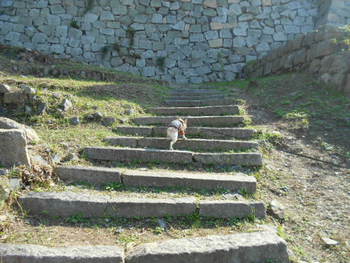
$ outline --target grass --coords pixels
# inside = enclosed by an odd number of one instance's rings
[[[347,154],[350,150],[350,141],[346,138],[350,131],[350,98],[341,93],[336,90],[337,87],[326,85],[316,81],[310,75],[299,73],[286,74],[245,81],[223,82],[212,84],[230,90],[238,88],[244,95],[249,97],[252,103],[272,113],[276,119],[287,124],[288,130],[297,134],[302,133],[312,140],[314,140],[314,144],[326,151],[333,149],[333,153],[341,155],[343,159],[347,159]],[[277,145],[282,138],[274,138],[267,134],[257,134],[264,140],[270,141],[274,140]],[[332,136],[328,135],[332,132]]]
[[[152,242],[176,238],[196,237],[209,235],[230,234],[249,231],[250,232],[260,230],[257,224],[263,224],[264,221],[251,218],[245,219],[239,219],[233,218],[225,219],[203,218],[195,214],[183,217],[175,217],[167,216],[161,219],[166,223],[166,228],[161,227],[157,218],[112,218],[108,217],[96,218],[87,218],[80,214],[64,218],[56,217],[24,217],[22,221],[20,216],[18,220],[8,226],[12,230],[16,228],[17,231],[12,231],[5,230],[3,234],[0,234],[0,240],[6,243],[35,244],[47,246],[88,245],[116,245],[128,248],[135,245],[147,242]]]
[[[104,185],[95,185],[84,182],[78,182],[78,183],[67,185],[67,186],[62,183],[58,183],[50,188],[42,188],[39,184],[31,189],[36,192],[51,191],[61,192],[65,191],[88,194],[92,196],[98,196],[102,195],[112,197],[119,197],[124,198],[124,197],[147,198],[173,198],[194,197],[197,201],[204,200],[237,200],[235,194],[236,192],[224,188],[212,189],[195,189],[188,187],[172,186],[174,187],[160,187],[138,186],[129,186],[119,183],[111,183]],[[248,200],[252,200],[256,198],[254,194],[248,193],[246,189],[242,188],[238,192],[242,197]]]

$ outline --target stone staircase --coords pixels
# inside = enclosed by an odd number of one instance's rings
[[[35,216],[46,215],[63,218],[79,214],[88,217],[158,218],[197,215],[203,218],[241,218],[254,217],[262,219],[266,216],[265,204],[250,197],[256,192],[256,179],[243,173],[229,174],[225,173],[191,172],[179,169],[186,166],[197,167],[239,166],[254,167],[262,165],[262,156],[258,149],[258,142],[253,140],[255,130],[243,127],[247,116],[242,116],[234,98],[214,88],[175,88],[166,102],[167,107],[150,108],[150,113],[157,115],[133,119],[135,126],[119,127],[115,130],[117,134],[124,135],[104,139],[111,147],[87,147],[82,151],[85,157],[100,165],[88,167],[80,166],[69,166],[59,167],[55,170],[61,180],[67,184],[84,182],[96,186],[114,183],[126,187],[156,188],[161,191],[149,193],[145,191],[125,192],[116,190],[112,193],[93,189],[81,189],[70,185],[69,191],[45,192],[30,192],[20,197],[23,208],[30,214]],[[130,252],[124,257],[124,251],[116,247],[81,247],[71,248],[66,254],[60,249],[30,246],[0,246],[0,252],[5,262],[17,262],[16,259],[23,258],[40,262],[165,262],[200,262],[207,263],[221,262],[225,263],[234,262],[256,263],[273,262],[288,262],[286,243],[274,233],[266,232],[253,233],[186,239],[177,239],[141,245]],[[187,134],[188,140],[180,140],[174,145],[175,151],[167,150],[170,142],[165,138],[167,124],[177,116],[187,118],[189,123]],[[124,168],[105,168],[101,164],[115,163],[130,166],[135,162],[143,164],[167,164],[177,169],[165,171]],[[214,190],[224,189],[236,193],[241,193],[248,198],[238,197],[221,198],[216,196],[196,197],[195,190]],[[182,196],[171,195],[161,190],[170,188],[191,189]],[[82,251],[80,261],[76,259],[72,249],[78,253]]]

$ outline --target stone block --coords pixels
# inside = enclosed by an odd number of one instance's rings
[[[244,121],[245,118],[242,116],[187,116],[186,118],[190,126],[208,126],[225,127],[236,126]],[[172,120],[176,119],[176,116],[158,116],[156,117],[141,117],[133,119],[134,122],[139,125],[155,125],[159,124],[168,125]]]
[[[199,206],[199,212],[201,216],[207,217],[230,218],[243,218],[251,216],[254,216],[258,218],[265,218],[266,214],[266,210],[264,204],[261,202],[237,201],[224,200],[226,201],[200,201]]]
[[[0,117],[0,129],[16,129],[21,130],[25,133],[27,142],[32,142],[39,141],[39,137],[35,131],[35,130],[30,127],[19,123],[15,121],[8,118],[2,117]]]
[[[128,162],[132,161],[147,162],[154,162],[177,163],[181,163],[183,164],[192,163],[192,153],[184,151],[169,151],[165,150],[145,149],[132,149],[124,148],[102,147],[91,147],[89,148],[85,148],[84,151],[88,158],[95,160],[102,160],[113,161]]]
[[[232,175],[222,174],[191,173],[185,172],[158,172],[131,170],[127,170],[122,173],[123,182],[126,186],[141,187],[181,187],[195,189],[209,189],[213,190],[220,189],[228,189],[232,191],[239,191],[244,190],[250,193],[254,193],[256,190],[256,180],[254,177],[241,174]]]
[[[152,134],[152,128],[148,127],[141,127],[133,126],[125,127],[121,126],[115,129],[115,130],[117,133],[133,135],[134,136],[151,136]]]
[[[30,192],[21,196],[19,199],[25,209],[32,215],[40,215],[44,212],[52,216],[58,216],[67,217],[78,214],[81,214],[89,218],[112,217],[124,217],[128,218],[139,217],[152,217],[179,216],[190,215],[194,213],[196,208],[195,198],[175,198],[169,199],[147,198],[141,198],[115,197],[108,195],[71,192]]]
[[[5,84],[0,84],[0,94],[8,93],[12,91],[12,89],[9,85]]]
[[[70,262],[81,263],[90,262],[113,263],[124,263],[124,252],[122,248],[111,246],[80,246],[60,247],[56,248],[33,245],[5,244],[0,244],[0,256],[3,262],[9,263],[22,262],[51,263],[65,263]]]
[[[112,183],[121,183],[121,176],[119,171],[115,169],[110,168],[98,167],[76,166],[60,166],[55,169],[56,173],[60,179],[67,183],[71,183],[84,182],[99,185],[107,184]]]
[[[226,106],[218,106],[196,107],[167,107],[151,108],[150,111],[158,115],[182,115],[201,116],[205,116],[226,115],[234,115],[239,114],[239,107],[236,105],[228,105]],[[202,99],[203,98],[201,94],[196,98]],[[184,95],[187,96],[189,95]],[[212,96],[214,95],[209,95]]]
[[[13,129],[5,130],[0,128],[0,165],[6,167],[10,168],[14,166],[21,165],[26,165],[30,166],[30,162],[29,157],[27,150],[27,142],[26,137],[24,131]]]
[[[194,153],[193,156],[195,162],[198,162],[205,165],[216,164],[223,165],[227,165],[252,166],[260,166],[263,164],[262,160],[262,156],[260,153],[256,153],[252,152],[253,153]]]
[[[213,40],[209,40],[209,46],[212,48],[218,48],[223,46],[223,39],[215,39]]]
[[[3,103],[6,104],[10,104],[21,105],[25,103],[28,99],[27,94],[26,95],[23,91],[17,90],[15,90],[4,94],[3,99]]]
[[[257,232],[253,233],[246,233],[233,235],[215,236],[210,236],[197,238],[181,239],[177,239],[145,244],[138,246],[127,255],[126,259],[126,263],[152,263],[159,262],[176,263],[180,262],[193,263],[201,262],[202,263],[231,263],[233,258],[238,262],[250,263],[267,262],[289,263],[289,259],[286,242],[274,233],[270,232]]]
[[[186,140],[178,140],[174,148],[184,150],[203,151],[214,151],[221,152],[235,150],[243,150],[257,148],[258,144],[254,142],[240,141],[223,140],[219,140],[211,139],[213,140],[197,139],[188,139]],[[111,145],[118,146],[137,148],[165,149],[169,149],[169,140],[166,138],[151,138],[129,137],[109,137],[104,140]]]

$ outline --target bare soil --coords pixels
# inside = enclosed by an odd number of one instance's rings
[[[281,224],[284,234],[280,233],[285,237],[297,260],[309,262],[322,262],[343,263],[350,262],[350,179],[350,127],[347,122],[350,112],[350,101],[342,95],[316,85],[310,76],[299,74],[292,74],[267,81],[263,80],[251,84],[242,94],[242,98],[246,100],[249,113],[253,115],[255,124],[267,131],[277,131],[281,133],[282,139],[275,142],[274,147],[269,147],[265,155],[265,166],[260,170],[259,191],[265,201],[277,200],[285,206],[286,219]],[[308,125],[303,125],[303,120],[282,118],[275,111],[294,112],[303,101],[310,101],[314,99],[320,99],[316,104],[311,104],[313,109],[308,108],[311,116],[308,120]],[[326,104],[339,99],[344,102],[332,105],[338,109],[333,112],[331,107],[324,111],[317,107],[318,103]],[[282,101],[291,98],[293,92],[301,92],[302,98],[292,101],[293,105],[285,106]],[[322,237],[330,238],[339,242],[337,246],[328,246],[322,241]],[[317,88],[318,94],[326,94],[319,97],[311,96]],[[276,100],[273,108],[270,102]],[[265,90],[265,96],[259,96]]]

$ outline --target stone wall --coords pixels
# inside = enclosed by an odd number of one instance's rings
[[[319,4],[319,11],[318,20],[316,24],[319,25],[333,25],[337,26],[346,25],[350,24],[350,1],[348,0],[320,0],[318,6]]]
[[[261,59],[248,63],[244,69],[245,74],[249,77],[253,78],[289,72],[302,71],[307,71],[315,75],[318,79],[330,84],[339,90],[344,92],[350,95],[350,32],[345,29],[341,29],[327,26],[316,32],[309,33],[290,41],[285,45],[275,50],[271,51],[268,55]]]
[[[63,57],[111,67],[115,69],[169,81],[197,83],[209,81],[231,80],[238,76],[246,62],[262,57],[270,50],[279,47],[288,40],[294,39],[302,33],[313,31],[318,11],[318,0],[172,0],[165,1],[154,0],[0,0],[0,43],[29,48]]]

